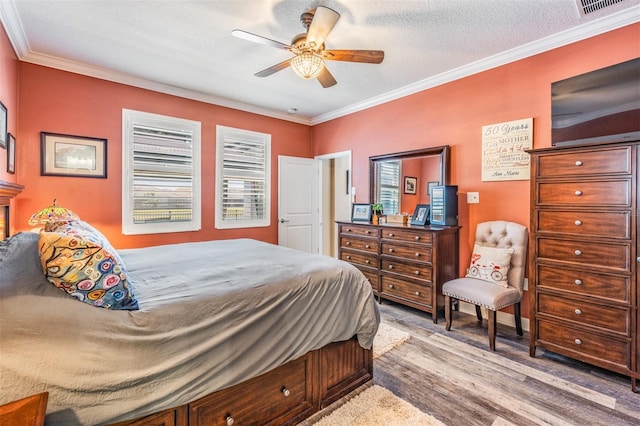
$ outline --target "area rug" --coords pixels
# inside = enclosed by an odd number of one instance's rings
[[[374,339],[373,348],[373,357],[374,359],[378,357],[401,344],[409,339],[410,335],[403,331],[393,327],[385,323],[381,322],[379,326],[378,331]]]
[[[432,426],[445,426],[443,423],[428,414],[422,412],[408,402],[397,397],[390,391],[378,385],[373,385],[357,395],[327,416],[320,419],[314,426]]]

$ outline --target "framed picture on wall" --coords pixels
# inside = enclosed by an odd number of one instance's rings
[[[107,164],[106,147],[107,139],[41,132],[41,175],[86,177],[107,178]]]
[[[404,193],[407,194],[416,194],[417,192],[417,179],[418,178],[414,177],[405,176],[404,179]]]
[[[16,153],[16,141],[14,135],[8,134],[7,158],[7,172],[13,174],[15,173]]]
[[[7,146],[8,122],[8,118],[7,120],[8,113],[7,109],[4,104],[0,100],[0,147],[6,148]]]

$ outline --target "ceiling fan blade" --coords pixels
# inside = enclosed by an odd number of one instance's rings
[[[261,36],[250,33],[242,30],[234,29],[231,33],[233,36],[250,41],[261,44],[274,47],[285,50],[290,51],[293,49],[292,46],[283,43]]]
[[[327,88],[333,86],[337,84],[337,82],[333,76],[328,70],[325,66],[317,78],[323,87],[323,88]]]
[[[340,17],[339,13],[329,8],[321,6],[318,6],[315,11],[314,16],[307,32],[307,44],[313,48],[319,48],[323,45],[325,40],[336,24]]]
[[[322,52],[323,58],[327,60],[369,63],[373,63],[378,64],[382,62],[384,58],[384,52],[377,50],[327,50]]]
[[[255,76],[260,77],[266,77],[284,69],[290,66],[290,60],[287,60],[272,66],[257,73],[255,73]]]

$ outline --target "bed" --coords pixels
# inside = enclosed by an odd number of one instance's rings
[[[43,274],[38,247],[39,234],[23,231],[0,243],[0,404],[42,392],[49,392],[46,425],[149,424],[295,424],[372,378],[372,343],[379,324],[379,314],[369,283],[357,269],[342,261],[247,239],[186,243],[117,251],[126,267],[139,310],[110,310],[79,302],[51,284]]]

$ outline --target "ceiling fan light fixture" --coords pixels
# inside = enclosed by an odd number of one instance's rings
[[[315,78],[321,73],[324,68],[324,61],[321,56],[316,53],[311,51],[303,52],[291,59],[290,63],[295,73],[302,78],[307,79]]]

